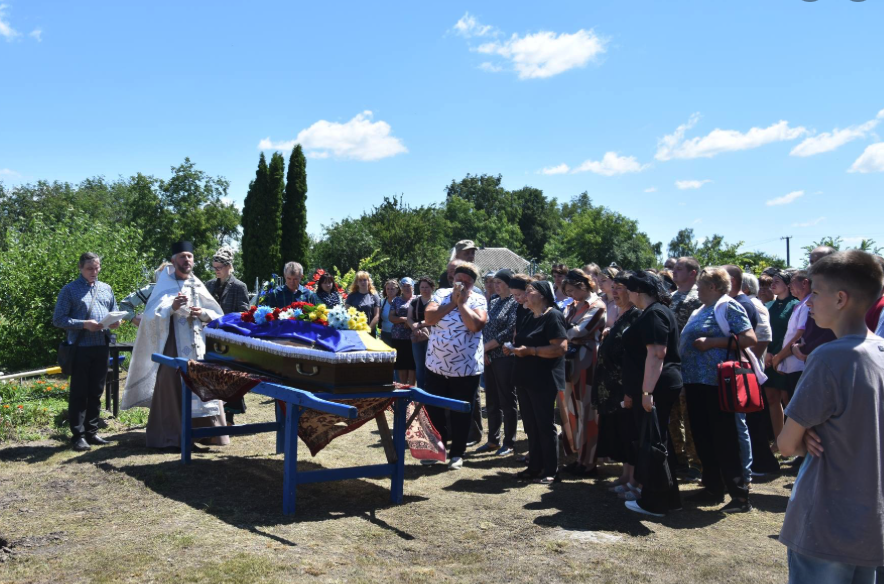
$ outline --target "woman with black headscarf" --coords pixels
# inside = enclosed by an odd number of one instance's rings
[[[646,415],[655,406],[661,442],[668,445],[668,428],[670,411],[682,388],[681,363],[679,352],[679,332],[675,315],[669,307],[671,297],[662,279],[647,270],[631,274],[627,282],[630,301],[643,312],[631,327],[623,333],[624,355],[623,382],[624,391],[632,400],[637,430],[639,431]],[[626,507],[632,511],[655,516],[664,516],[668,511],[681,508],[680,496],[672,457],[668,457],[667,462],[672,479],[672,487],[666,491],[656,491],[645,485],[637,501],[626,501]]]
[[[567,349],[567,335],[564,317],[556,305],[552,285],[546,281],[535,281],[528,284],[525,295],[526,303],[532,314],[518,324],[512,348],[504,347],[504,353],[518,357],[515,363],[514,376],[522,419],[529,443],[528,468],[516,474],[517,478],[549,485],[555,482],[558,462],[558,432],[554,420],[555,400],[558,392],[563,390],[565,385],[564,354]]]

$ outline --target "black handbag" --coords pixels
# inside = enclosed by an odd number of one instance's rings
[[[73,364],[76,359],[76,349],[82,337],[85,330],[81,330],[78,334],[74,342],[70,343],[66,340],[61,342],[58,347],[57,358],[58,365],[60,366],[63,375],[69,376],[72,374]],[[94,305],[95,300],[97,296],[97,290],[95,290],[86,317],[91,316],[91,311]]]
[[[672,487],[673,481],[667,461],[668,454],[666,446],[662,441],[657,419],[656,408],[652,407],[651,412],[644,412],[639,439],[636,445],[636,462],[634,472],[635,479],[646,488],[656,491],[667,491]]]

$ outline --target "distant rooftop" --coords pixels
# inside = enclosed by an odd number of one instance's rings
[[[524,258],[507,248],[500,247],[494,248],[487,247],[477,249],[474,263],[480,268],[481,275],[483,276],[490,271],[494,271],[505,268],[509,268],[515,272],[528,272],[530,262]]]

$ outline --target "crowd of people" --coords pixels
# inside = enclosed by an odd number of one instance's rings
[[[802,464],[781,538],[788,547],[791,572],[820,570],[819,561],[870,568],[884,564],[884,493],[884,339],[884,259],[859,251],[840,252],[823,246],[812,251],[807,269],[768,269],[757,276],[734,266],[702,266],[692,257],[669,258],[662,269],[625,270],[616,265],[552,266],[551,275],[515,273],[506,267],[483,275],[474,262],[476,246],[469,240],[459,242],[438,284],[430,277],[390,279],[379,294],[369,273],[358,272],[344,302],[365,314],[370,325],[396,353],[396,379],[434,394],[474,404],[467,414],[427,406],[428,414],[446,446],[448,467],[459,470],[471,456],[518,456],[525,466],[513,479],[543,484],[598,475],[599,464],[619,464],[618,476],[607,488],[631,511],[658,518],[682,508],[681,482],[696,481],[702,486],[685,499],[729,514],[752,511],[752,479],[779,472],[781,463]],[[80,262],[81,277],[61,291],[54,321],[85,349],[71,381],[71,425],[76,450],[104,442],[97,436],[98,362],[106,358],[107,333],[98,323],[115,305],[112,292],[96,280],[101,259],[85,253]],[[199,308],[186,305],[181,286],[192,278],[192,248],[179,245],[155,286],[128,297],[123,305],[148,304],[158,352],[187,356],[189,348],[175,341],[186,318],[203,321],[243,309],[245,286],[231,275],[232,255],[222,249],[212,258],[218,279],[196,289],[206,298]],[[719,400],[719,366],[737,354],[745,354],[762,389],[763,410],[736,414]],[[331,274],[321,276],[315,293],[300,284],[304,268],[293,261],[285,266],[286,283],[267,295],[267,304],[281,307],[298,300],[334,306],[342,302]],[[174,390],[144,392],[151,407],[148,445],[177,446]],[[651,480],[641,453],[647,431],[653,433],[667,457]],[[245,404],[206,407],[205,425],[225,425]],[[142,374],[151,386],[181,387],[153,366]],[[516,452],[519,417],[527,435],[527,451]],[[484,441],[480,388],[484,388],[487,428]],[[826,534],[805,528],[816,520]],[[561,450],[572,462],[560,466]],[[842,536],[847,524],[857,535]],[[832,512],[819,507],[821,497]]]

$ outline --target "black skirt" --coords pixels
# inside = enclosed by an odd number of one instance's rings
[[[415,370],[416,366],[412,349],[412,343],[410,339],[392,339],[389,343],[397,352],[397,357],[394,366],[394,370]]]

